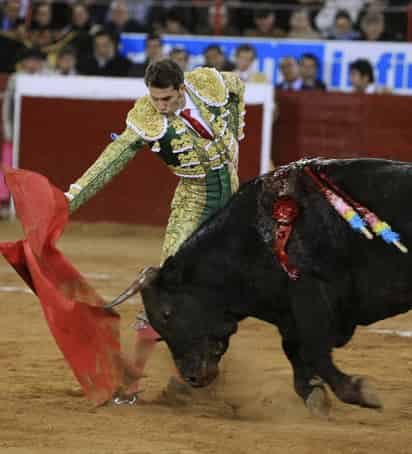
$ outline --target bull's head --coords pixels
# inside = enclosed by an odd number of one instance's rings
[[[197,387],[205,386],[212,382],[218,373],[218,363],[228,347],[230,336],[237,330],[237,320],[226,313],[224,298],[218,291],[209,285],[195,284],[189,276],[185,276],[184,267],[174,258],[169,258],[160,269],[148,268],[112,305],[140,291],[149,321],[153,327],[167,344],[172,354],[176,364],[184,380],[192,386]]]

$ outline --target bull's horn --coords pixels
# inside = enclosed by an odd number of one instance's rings
[[[106,309],[110,309],[124,302],[131,297],[140,291],[145,287],[156,277],[159,268],[151,267],[145,267],[139,274],[136,280],[123,292],[114,300],[103,307]]]

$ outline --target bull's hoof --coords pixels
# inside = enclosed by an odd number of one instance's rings
[[[321,386],[315,386],[310,393],[306,399],[305,404],[308,409],[312,415],[316,416],[327,417],[329,414],[331,406],[330,400],[327,393],[325,388]]]
[[[369,408],[376,409],[382,409],[383,406],[378,394],[375,389],[373,385],[364,377],[354,376],[351,381],[358,390],[359,394],[359,405]]]

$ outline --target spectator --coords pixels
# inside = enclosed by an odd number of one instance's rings
[[[46,2],[35,3],[33,17],[31,24],[31,41],[33,46],[38,48],[47,54],[46,48],[54,43],[57,37],[59,36],[53,23],[52,8],[50,3]]]
[[[151,20],[152,0],[141,0],[137,2],[134,0],[126,0],[127,2],[128,10],[132,19],[137,21],[140,27],[148,31],[152,29],[147,24],[151,24]]]
[[[155,62],[163,58],[162,42],[160,36],[156,34],[149,34],[146,39],[145,44],[145,55],[146,57],[144,62],[139,64],[132,65],[129,75],[131,77],[139,77],[143,78],[146,70],[150,63]]]
[[[398,41],[404,40],[407,32],[407,26],[408,16],[405,8],[410,4],[410,0],[369,0],[364,6],[358,17],[358,27],[362,32],[362,37],[364,40],[363,19],[366,15],[383,15],[384,19],[384,37],[381,41],[385,40]],[[395,8],[395,10],[387,10],[387,6]]]
[[[185,35],[189,33],[185,26],[182,18],[176,10],[172,10],[167,13],[164,24],[162,28],[162,33],[166,34],[170,34]]]
[[[36,3],[34,9],[33,17],[30,28],[33,30],[40,29],[49,29],[53,28],[52,23],[52,11],[51,4],[46,2]]]
[[[245,30],[244,35],[247,36],[261,37],[272,38],[282,38],[286,36],[286,32],[282,29],[276,27],[276,16],[274,11],[266,10],[257,10],[254,15],[254,28]]]
[[[77,2],[72,5],[71,16],[71,28],[76,31],[84,31],[89,32],[91,29],[93,24],[88,7],[83,2]]]
[[[227,7],[223,4],[220,9],[216,9],[216,7],[212,5],[213,6],[209,6],[206,17],[207,17],[207,23],[198,26],[196,29],[197,34],[204,35],[210,35],[231,36],[235,36],[240,34],[239,30],[234,27],[231,22],[231,17]]]
[[[383,14],[378,12],[374,13],[371,12],[364,15],[361,20],[361,39],[367,41],[390,41],[395,39],[385,31],[385,20]]]
[[[146,22],[150,25],[150,32],[161,35],[164,31],[165,25],[170,13],[174,24],[171,24],[172,29],[178,27],[188,28],[186,27],[193,22],[193,14],[192,7],[185,6],[181,6],[179,0],[168,0],[161,2],[147,2],[155,4],[151,7],[146,18]],[[179,21],[179,25],[175,23]]]
[[[108,32],[104,31],[96,32],[93,41],[94,54],[89,57],[79,61],[79,73],[86,75],[117,77],[125,77],[127,76],[131,66],[130,60],[118,54],[114,40]]]
[[[226,59],[222,50],[219,45],[212,44],[207,47],[203,52],[204,60],[204,65],[202,66],[215,68],[219,71],[233,71],[235,67],[230,61]]]
[[[351,17],[347,10],[339,10],[336,14],[333,29],[329,35],[328,34],[328,39],[335,40],[356,40],[360,38],[360,33],[354,30]]]
[[[62,31],[62,36],[71,34],[73,38],[70,43],[76,50],[78,56],[84,56],[93,52],[93,44],[92,33],[96,32],[98,29],[92,22],[89,11],[85,4],[81,2],[75,2],[71,8],[71,23]]]
[[[288,38],[299,39],[320,39],[320,34],[314,30],[311,24],[308,10],[304,8],[300,8],[292,12],[289,22],[289,28],[290,30],[287,36]]]
[[[19,18],[20,9],[21,5],[20,0],[6,0],[3,7],[2,11],[0,14],[0,31],[7,31],[15,29],[17,25]]]
[[[121,33],[141,33],[146,31],[136,20],[130,18],[129,11],[127,3],[123,0],[113,0],[110,6],[110,13],[109,15],[110,19],[106,25],[106,29],[119,43]]]
[[[299,67],[297,60],[293,57],[284,57],[280,63],[280,70],[282,77],[282,82],[276,85],[276,90],[287,90],[298,91],[302,89],[303,82],[300,76]]]
[[[289,30],[290,24],[290,18],[294,11],[303,8],[307,9],[309,13],[310,21],[313,22],[313,19],[319,11],[324,0],[276,0],[272,2],[275,10],[276,18],[276,23],[278,27],[284,30]],[[265,0],[262,3],[270,3]]]
[[[353,62],[349,65],[350,79],[351,83],[353,92],[358,93],[371,94],[377,92],[377,88],[374,83],[375,81],[373,68],[370,62],[366,59],[358,59]]]
[[[237,47],[235,54],[235,68],[234,72],[238,74],[241,80],[245,82],[249,82],[262,83],[267,82],[266,74],[256,71],[254,65],[256,62],[256,49],[252,46],[248,44],[244,44]]]
[[[349,12],[351,21],[351,23],[356,23],[359,13],[364,5],[369,1],[367,0],[325,0],[324,5],[318,14],[315,19],[315,24],[318,30],[320,30],[323,35],[327,36],[330,32],[334,25],[337,12],[344,9]]]
[[[56,67],[55,71],[57,75],[65,75],[63,76],[72,75],[76,75],[77,73],[76,66],[77,62],[76,53],[74,48],[70,46],[66,46],[61,49],[57,54]]]
[[[387,6],[391,3],[393,3],[386,0],[367,0],[359,14],[360,15],[363,13],[383,13]]]
[[[19,39],[20,37],[14,32],[8,36],[0,33],[0,73],[12,73],[15,71],[15,67],[17,56],[24,50],[25,46],[23,39]]]
[[[385,32],[389,35],[391,40],[396,41],[401,41],[406,39],[408,24],[408,16],[407,7],[411,5],[411,0],[390,0],[384,3],[393,9],[388,9],[376,7],[377,0],[371,2],[368,12],[379,12],[383,14],[385,19]]]
[[[317,78],[319,67],[318,59],[315,55],[308,53],[302,55],[299,62],[300,70],[300,74],[303,82],[301,90],[320,90],[325,91],[326,89],[324,82]]]
[[[170,59],[179,65],[183,72],[189,71],[188,70],[189,55],[185,49],[176,47],[170,51],[169,55]]]
[[[54,31],[48,27],[37,27],[31,34],[30,39],[33,46],[38,48],[47,54],[47,48],[53,44],[55,40],[54,37]]]

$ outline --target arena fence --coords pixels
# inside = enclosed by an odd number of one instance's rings
[[[273,145],[273,159],[276,164],[281,164],[309,156],[319,156],[331,158],[364,157],[374,157],[408,161],[412,161],[412,131],[409,120],[412,116],[412,105],[410,97],[387,95],[372,95],[346,94],[330,92],[277,92],[276,101],[279,111],[279,117],[274,126]]]

